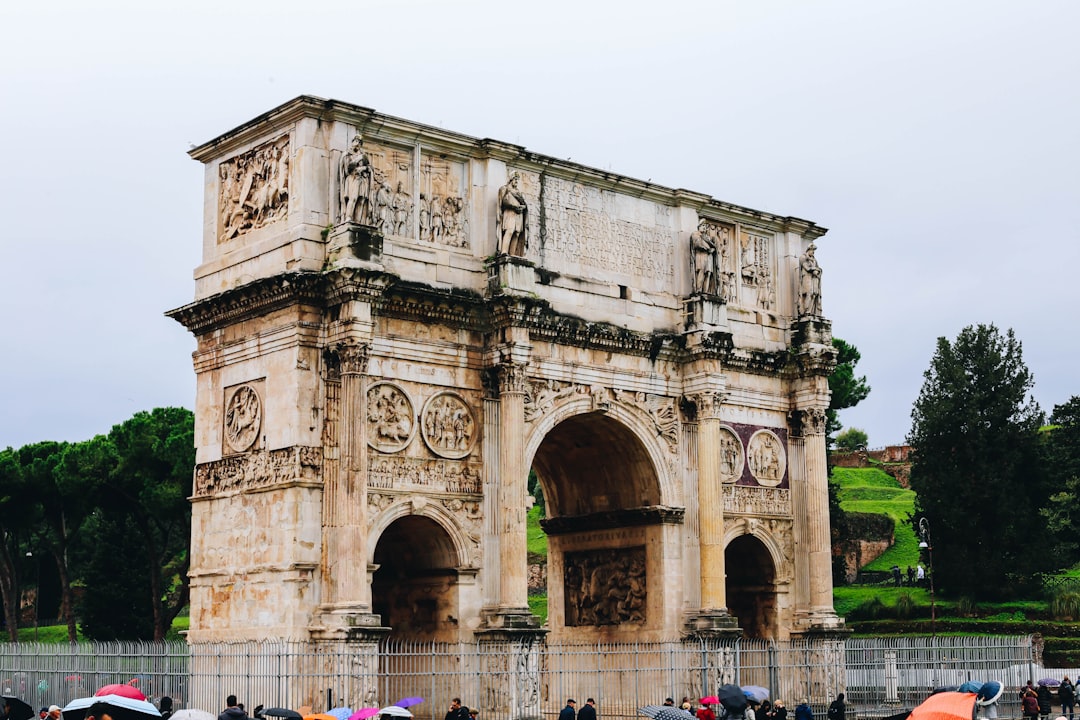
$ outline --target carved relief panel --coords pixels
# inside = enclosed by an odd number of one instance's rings
[[[646,555],[645,546],[617,549],[602,549],[568,553],[564,554],[565,580],[565,622],[567,626],[596,626],[645,623],[647,610]]]
[[[771,237],[743,229],[739,235],[737,264],[739,269],[738,273],[741,289],[736,302],[744,307],[759,307],[771,311],[775,306],[775,279],[773,241]]]
[[[369,446],[383,453],[396,453],[407,447],[415,430],[415,419],[412,402],[402,388],[390,382],[378,382],[369,387],[367,394],[367,438]]]
[[[743,473],[744,465],[744,454],[742,444],[737,434],[731,428],[724,427],[720,428],[720,475],[723,483],[736,483]]]
[[[758,430],[750,439],[747,445],[747,458],[750,472],[759,484],[768,487],[776,487],[782,482],[786,471],[786,454],[779,438],[769,430]]]
[[[288,211],[290,150],[289,135],[284,135],[219,164],[218,229],[219,242],[224,242],[248,232],[268,225],[285,217]]]
[[[223,441],[222,454],[227,455],[245,452],[257,448],[263,424],[263,405],[260,393],[262,381],[235,385],[226,389],[224,398],[223,429],[222,437]]]
[[[372,196],[373,223],[385,235],[413,236],[413,150],[396,148],[373,144],[365,144],[373,171]]]
[[[439,457],[456,459],[468,456],[471,452],[477,436],[476,423],[471,409],[463,398],[453,392],[439,392],[429,398],[425,404],[421,417],[423,439],[428,448]]]
[[[468,201],[467,169],[464,163],[425,153],[421,155],[420,189],[418,213],[419,219],[418,237],[420,241],[431,242],[456,248],[470,248],[467,205]]]

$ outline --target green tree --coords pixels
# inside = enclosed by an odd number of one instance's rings
[[[1042,512],[1048,529],[1056,538],[1055,552],[1064,559],[1064,564],[1070,565],[1076,562],[1080,535],[1080,507],[1075,500],[1080,492],[1080,396],[1074,396],[1065,403],[1054,407],[1048,427],[1041,433],[1043,442],[1044,462],[1051,487],[1058,488],[1058,492],[1052,494]]]
[[[833,437],[842,427],[838,417],[838,410],[853,407],[866,398],[871,389],[865,376],[856,376],[855,367],[861,358],[861,354],[855,346],[835,337],[832,342],[837,351],[837,364],[828,379],[831,395],[830,404],[827,410],[827,422],[826,429],[828,437]]]
[[[10,447],[0,452],[0,596],[3,602],[3,614],[9,640],[16,641],[18,636],[19,609],[22,586],[20,568],[26,552],[32,551],[27,541],[33,528],[39,521],[39,509],[34,503],[31,489],[24,476],[16,451]]]
[[[838,449],[851,452],[867,447],[868,435],[863,429],[851,427],[840,433],[836,438],[835,443]]]
[[[80,603],[80,625],[85,637],[101,641],[130,640],[145,640],[154,634],[150,592],[145,576],[151,570],[146,553],[140,546],[140,532],[127,514],[123,513],[98,511],[94,514],[87,524],[87,535],[95,540],[83,548],[88,555],[83,577],[86,587]]]
[[[105,518],[116,526],[126,526],[130,534],[129,541],[144,554],[141,573],[147,588],[140,595],[148,600],[153,640],[164,640],[173,620],[188,602],[189,590],[188,578],[191,513],[188,498],[191,494],[195,455],[194,440],[194,415],[184,408],[157,408],[149,412],[140,412],[111,430],[107,438],[115,450],[116,463],[101,487],[99,503]]]
[[[1037,434],[1043,415],[1030,395],[1034,379],[1023,361],[1021,344],[1010,330],[1003,336],[995,326],[980,325],[964,328],[953,343],[941,336],[912,412],[912,426],[908,439],[914,453],[910,484],[917,495],[917,508],[929,521],[937,587],[950,594],[987,598],[1005,594],[1011,589],[1028,588],[1037,574],[1050,569],[1055,560],[1041,543],[1045,538],[1039,512],[1049,495],[1037,452]]]

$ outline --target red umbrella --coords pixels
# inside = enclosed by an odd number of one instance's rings
[[[976,697],[975,693],[947,692],[942,692],[932,695],[920,705],[911,711],[910,720],[971,720],[974,716],[974,710]]]
[[[110,684],[100,688],[95,694],[95,696],[113,695],[117,695],[137,700],[146,701],[146,697],[138,688],[125,684]]]
[[[716,695],[711,695],[700,698],[700,703],[704,705],[719,704],[719,699]]]

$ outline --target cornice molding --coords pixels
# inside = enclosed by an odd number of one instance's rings
[[[325,303],[324,280],[322,273],[306,272],[293,272],[257,280],[239,287],[219,293],[165,313],[169,317],[180,323],[196,336],[257,316],[296,304],[305,304],[320,307]]]

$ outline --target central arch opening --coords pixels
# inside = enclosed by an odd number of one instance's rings
[[[663,524],[668,517],[661,506],[660,478],[646,447],[627,425],[603,412],[591,412],[566,418],[547,433],[533,457],[532,468],[544,498],[541,526],[548,536],[547,573],[547,596],[548,626],[554,636],[602,638],[622,633],[636,633],[647,627],[660,627],[661,598],[648,596],[650,577],[662,577]]]

